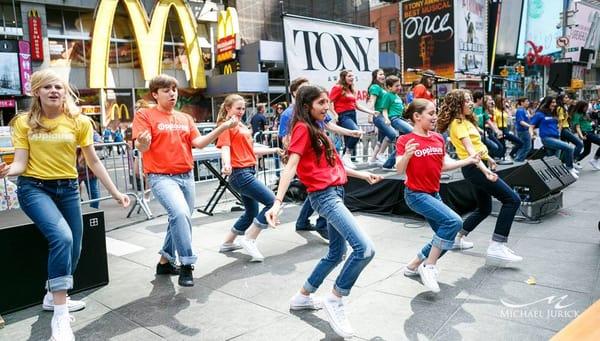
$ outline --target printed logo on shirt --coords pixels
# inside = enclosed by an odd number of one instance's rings
[[[75,135],[72,133],[36,133],[29,136],[30,141],[55,142],[75,142]]]
[[[185,124],[171,123],[158,123],[157,127],[159,131],[182,131],[189,132],[189,125]]]
[[[414,152],[414,155],[418,157],[422,157],[434,155],[443,155],[444,153],[443,148],[430,146],[430,147],[425,148],[423,149],[419,149]]]

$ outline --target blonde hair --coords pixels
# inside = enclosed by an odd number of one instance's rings
[[[241,101],[245,101],[243,97],[239,95],[235,94],[231,94],[226,97],[224,101],[221,105],[218,112],[217,119],[217,126],[226,121],[227,119],[227,109],[230,109],[235,102]]]
[[[74,120],[78,116],[80,115],[80,110],[76,105],[79,101],[78,96],[68,82],[58,76],[55,72],[50,69],[45,69],[33,73],[31,77],[31,85],[32,101],[28,112],[24,113],[27,117],[27,122],[32,133],[45,132],[51,132],[55,127],[48,127],[42,123],[42,117],[43,113],[39,94],[37,95],[38,90],[53,82],[57,82],[61,84],[65,90],[65,96],[64,101],[62,104],[62,113],[67,117]],[[11,122],[11,124],[14,122],[14,118]]]

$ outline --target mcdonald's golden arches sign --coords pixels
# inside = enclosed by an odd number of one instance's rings
[[[241,46],[241,41],[239,31],[239,24],[237,12],[235,8],[229,7],[226,11],[221,11],[218,16],[217,27],[217,63],[226,62],[236,58],[236,50],[239,50]]]
[[[114,103],[107,112],[107,118],[106,122],[109,122],[114,120],[117,119],[121,121],[126,120],[124,121],[129,121],[130,119],[130,114],[128,110],[128,107],[124,104],[122,104]]]
[[[124,4],[130,19],[133,29],[142,70],[143,78],[148,81],[161,73],[164,35],[170,10],[174,9],[180,25],[188,59],[191,88],[206,88],[206,83],[202,53],[197,34],[197,25],[194,15],[185,0],[156,0],[150,20],[145,9],[139,0],[100,0],[95,17],[90,62],[90,88],[107,88],[110,71],[108,65],[111,33],[116,10],[120,1]]]

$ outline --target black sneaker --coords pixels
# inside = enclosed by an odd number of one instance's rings
[[[309,225],[303,226],[296,226],[296,231],[316,231],[315,225],[309,223]]]
[[[191,265],[182,265],[181,264],[178,282],[179,286],[190,287],[194,286],[193,275],[192,276],[193,266]]]
[[[180,267],[169,262],[164,264],[158,263],[156,267],[156,275],[179,275],[180,273]]]

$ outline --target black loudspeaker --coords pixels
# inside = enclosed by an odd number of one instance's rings
[[[551,87],[567,87],[571,86],[572,72],[573,67],[572,63],[554,63],[550,65],[548,84]]]
[[[533,149],[528,155],[527,159],[530,160],[536,160],[541,159],[546,156],[546,149],[543,147],[538,149]]]
[[[0,281],[0,291],[2,295],[0,301],[0,314],[5,314],[26,308],[41,303],[46,291],[44,287],[47,277],[48,242],[34,225],[21,210],[11,210],[0,213],[0,257],[9,267],[4,272]],[[93,210],[83,214],[84,227],[81,256],[74,277],[74,287],[69,293],[74,293],[109,284],[104,219],[103,211]]]
[[[553,172],[557,178],[562,184],[563,188],[575,182],[576,180],[560,159],[555,156],[550,157],[546,157],[542,159],[545,164],[549,170]]]
[[[509,186],[527,189],[528,197],[525,201],[535,201],[557,192],[561,190],[564,186],[559,180],[555,173],[550,170],[542,160],[529,160],[519,168],[506,176],[504,180]]]

